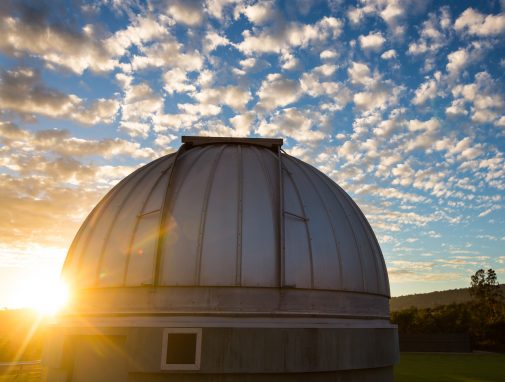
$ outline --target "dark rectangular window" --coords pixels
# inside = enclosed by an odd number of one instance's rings
[[[196,364],[197,339],[197,333],[167,333],[166,359],[166,364]]]

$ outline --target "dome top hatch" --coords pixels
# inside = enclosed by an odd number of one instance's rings
[[[86,219],[71,245],[63,270],[64,276],[79,288],[154,286],[216,286],[290,288],[349,291],[389,296],[389,284],[384,260],[375,235],[360,209],[340,187],[317,169],[281,151],[282,140],[204,137],[182,137],[183,144],[177,152],[158,159],[138,169],[123,180],[106,195]]]

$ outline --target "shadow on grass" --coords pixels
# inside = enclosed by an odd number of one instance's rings
[[[505,381],[505,354],[465,354],[401,353],[400,362],[395,368],[395,382],[462,382],[496,382]]]

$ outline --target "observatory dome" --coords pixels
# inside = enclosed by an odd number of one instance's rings
[[[280,140],[187,138],[179,151],[156,160],[142,167],[123,180],[106,195],[85,221],[71,246],[63,273],[78,288],[138,287],[143,286],[188,286],[279,287],[336,291],[349,291],[389,296],[389,286],[385,264],[376,237],[360,209],[344,190],[317,169],[279,150]]]
[[[281,150],[282,139],[183,137],[183,144],[177,152],[160,158],[138,169],[119,183],[101,200],[82,225],[70,247],[62,274],[72,288],[72,303],[55,323],[44,355],[45,381],[143,382],[170,381],[201,382],[341,381],[352,382],[393,382],[393,365],[398,359],[397,328],[389,322],[389,285],[384,259],[373,231],[355,202],[334,182],[318,170]]]

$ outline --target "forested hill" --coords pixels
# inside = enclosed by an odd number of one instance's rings
[[[395,311],[405,309],[413,306],[419,308],[427,308],[434,307],[438,305],[445,305],[453,303],[461,303],[466,302],[472,299],[469,293],[469,288],[460,288],[462,289],[457,289],[418,294],[408,295],[390,298],[390,307],[391,311]],[[501,284],[501,292],[505,294],[505,284]]]

